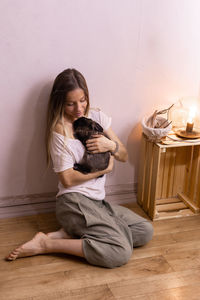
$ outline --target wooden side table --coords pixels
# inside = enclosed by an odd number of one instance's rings
[[[175,142],[169,145],[151,142],[143,134],[142,139],[142,144],[140,166],[138,184],[138,202],[139,204],[149,216],[153,220],[170,218],[174,217],[189,216],[200,213],[200,142],[191,143],[183,142],[177,143]]]

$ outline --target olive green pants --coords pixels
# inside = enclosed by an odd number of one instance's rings
[[[91,264],[111,268],[117,267],[127,263],[132,254],[133,248],[144,245],[152,238],[153,232],[153,228],[150,222],[126,208],[118,205],[112,205],[105,201],[93,200],[79,193],[66,193],[66,194],[59,196],[56,203],[56,216],[58,221],[67,233],[74,238],[79,238],[83,239],[83,250],[86,260]]]

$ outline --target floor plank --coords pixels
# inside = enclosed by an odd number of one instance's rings
[[[18,259],[12,262],[5,261],[4,258],[8,252],[18,245],[31,238],[38,231],[48,232],[59,228],[54,213],[5,219],[0,219],[0,300],[42,300],[46,299],[53,300],[61,299],[78,300],[115,300],[119,299],[128,300],[136,299],[139,300],[192,299],[196,300],[200,298],[200,220],[199,216],[179,218],[180,219],[158,220],[153,222],[154,230],[154,236],[151,242],[144,246],[133,250],[133,254],[128,264],[116,269],[107,269],[88,265],[84,259],[62,254],[50,254]],[[127,204],[126,206],[143,216],[147,217],[138,205]]]

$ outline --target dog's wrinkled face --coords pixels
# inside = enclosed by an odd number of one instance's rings
[[[82,118],[78,118],[73,124],[74,134],[75,138],[79,139],[85,146],[86,141],[92,137],[92,135],[96,134],[103,133],[103,128],[97,123],[91,119],[84,117],[80,117]]]
[[[79,163],[75,163],[74,165],[74,169],[85,174],[92,172],[97,172],[97,171],[106,169],[109,163],[110,155],[111,154],[107,151],[108,152],[98,153],[91,153],[87,151],[86,145],[86,141],[91,138],[92,138],[93,135],[98,134],[105,135],[103,131],[103,128],[96,122],[91,119],[83,117],[81,117],[74,121],[73,123],[74,137],[80,140],[85,147],[85,151],[84,155],[82,159]]]

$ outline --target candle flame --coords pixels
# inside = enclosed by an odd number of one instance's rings
[[[187,120],[188,123],[193,123],[194,122],[194,118],[196,113],[196,107],[195,106],[191,106],[189,110],[188,122]]]

